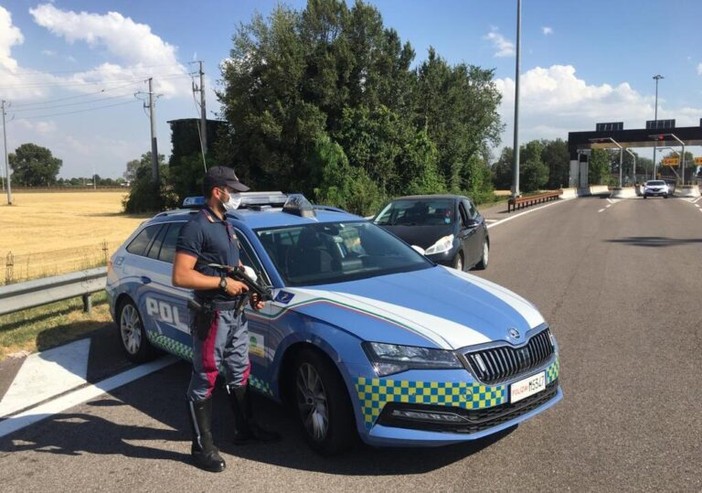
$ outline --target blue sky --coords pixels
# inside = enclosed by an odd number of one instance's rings
[[[171,154],[168,120],[200,116],[191,91],[195,61],[204,61],[208,116],[214,118],[220,107],[213,93],[220,79],[219,63],[228,57],[236,27],[249,22],[256,11],[266,16],[279,2],[267,0],[202,0],[194,3],[177,0],[54,0],[0,0],[0,99],[7,100],[7,150],[12,153],[21,143],[31,142],[48,148],[63,161],[60,177],[89,176],[94,172],[103,177],[120,178],[128,163],[150,149],[149,120],[143,106],[148,78],[152,76],[158,97],[155,110],[159,153]],[[596,122],[624,121],[624,128],[642,128],[655,114],[655,74],[661,74],[658,95],[658,119],[676,119],[678,127],[698,125],[702,116],[702,2],[695,0],[522,0],[520,113],[519,140],[567,138],[569,131],[594,130]],[[415,64],[425,59],[430,46],[452,64],[463,62],[495,70],[496,85],[503,93],[502,120],[506,125],[502,145],[512,146],[517,0],[376,0],[367,2],[379,8],[385,26],[394,28],[416,51]],[[303,9],[307,1],[281,2],[294,9]],[[650,157],[650,150],[638,149],[639,154]],[[700,149],[691,146],[690,151],[700,156]]]

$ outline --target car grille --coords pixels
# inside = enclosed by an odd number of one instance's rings
[[[395,427],[422,430],[470,434],[479,432],[494,427],[523,415],[541,406],[556,396],[558,391],[558,380],[556,379],[547,385],[545,390],[524,399],[516,403],[508,403],[484,409],[468,409],[435,405],[423,405],[393,402],[386,405],[378,418],[378,424]],[[408,414],[414,418],[406,417]]]
[[[544,364],[554,354],[554,347],[551,341],[549,328],[531,337],[525,345],[520,347],[504,346],[495,347],[463,353],[470,370],[479,381],[489,384],[493,384],[504,381],[523,373],[528,372]]]

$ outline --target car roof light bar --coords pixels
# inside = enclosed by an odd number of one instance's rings
[[[291,194],[283,206],[283,212],[289,213],[301,217],[317,217],[313,205],[301,194]]]
[[[265,191],[261,192],[242,192],[235,195],[241,197],[241,202],[238,209],[249,208],[260,208],[264,206],[277,207],[282,207],[285,203],[288,197],[287,195],[279,191]],[[191,196],[184,198],[182,208],[203,208],[206,204],[206,199],[202,196]]]

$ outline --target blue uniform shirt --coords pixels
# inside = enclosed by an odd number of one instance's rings
[[[195,269],[199,272],[211,276],[219,276],[224,272],[206,265],[212,263],[234,266],[239,265],[239,243],[233,228],[227,221],[220,220],[209,208],[205,207],[185,224],[181,230],[176,245],[176,251],[189,254],[197,258]],[[219,301],[232,300],[220,288],[212,290],[196,290],[195,293],[198,298]]]

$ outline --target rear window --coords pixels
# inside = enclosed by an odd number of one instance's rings
[[[174,257],[176,244],[179,234],[184,222],[161,224],[148,226],[137,235],[127,247],[126,250],[131,254],[148,257],[170,263],[172,263]]]
[[[383,209],[374,222],[379,225],[386,226],[405,225],[410,226],[433,226],[452,223],[454,218],[454,204],[452,200],[446,199],[418,199],[416,200],[399,200],[391,203]]]

